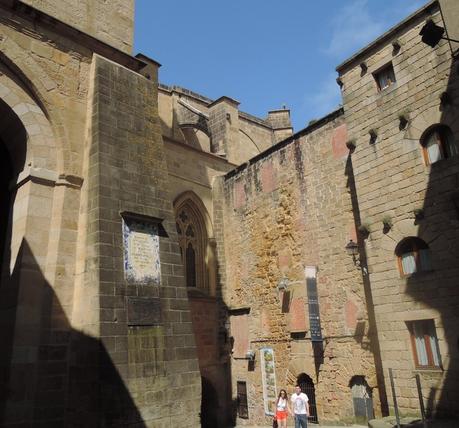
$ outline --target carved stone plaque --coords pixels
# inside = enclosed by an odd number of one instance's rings
[[[123,235],[124,257],[124,270],[126,280],[131,283],[159,285],[160,281],[160,269],[159,246],[158,223],[134,219],[123,218]]]
[[[151,298],[129,297],[127,299],[127,324],[133,326],[148,326],[161,324],[161,304],[159,298]]]

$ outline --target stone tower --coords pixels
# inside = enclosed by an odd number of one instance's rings
[[[1,272],[0,334],[3,352],[0,358],[0,425],[83,427],[136,426],[143,427],[198,426],[201,385],[171,201],[168,191],[168,176],[158,116],[157,85],[157,62],[131,57],[133,1],[84,2],[32,1],[25,2],[0,0],[0,88],[1,214],[0,218]]]

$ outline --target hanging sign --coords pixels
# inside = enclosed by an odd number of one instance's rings
[[[323,340],[321,331],[320,316],[318,296],[316,275],[317,277],[317,268],[314,266],[306,266],[305,271],[307,291],[308,301],[309,317],[310,333],[312,342],[322,342]]]

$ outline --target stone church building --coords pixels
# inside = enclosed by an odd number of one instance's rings
[[[354,422],[394,412],[391,379],[401,414],[420,415],[417,380],[428,417],[458,416],[459,378],[459,43],[442,39],[432,47],[421,41],[420,31],[432,20],[450,39],[459,40],[459,4],[454,0],[431,1],[337,67],[343,106],[294,134],[287,109],[269,111],[262,119],[239,110],[239,102],[225,95],[214,100],[181,87],[158,84],[158,63],[141,54],[132,57],[134,0],[0,0],[0,291],[0,425],[7,427],[217,427],[269,425],[278,391],[299,384],[311,400],[310,422]]]

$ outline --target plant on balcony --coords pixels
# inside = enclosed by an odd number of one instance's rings
[[[392,218],[389,216],[387,215],[382,218],[383,228],[384,233],[386,233],[392,228],[393,224]]]

